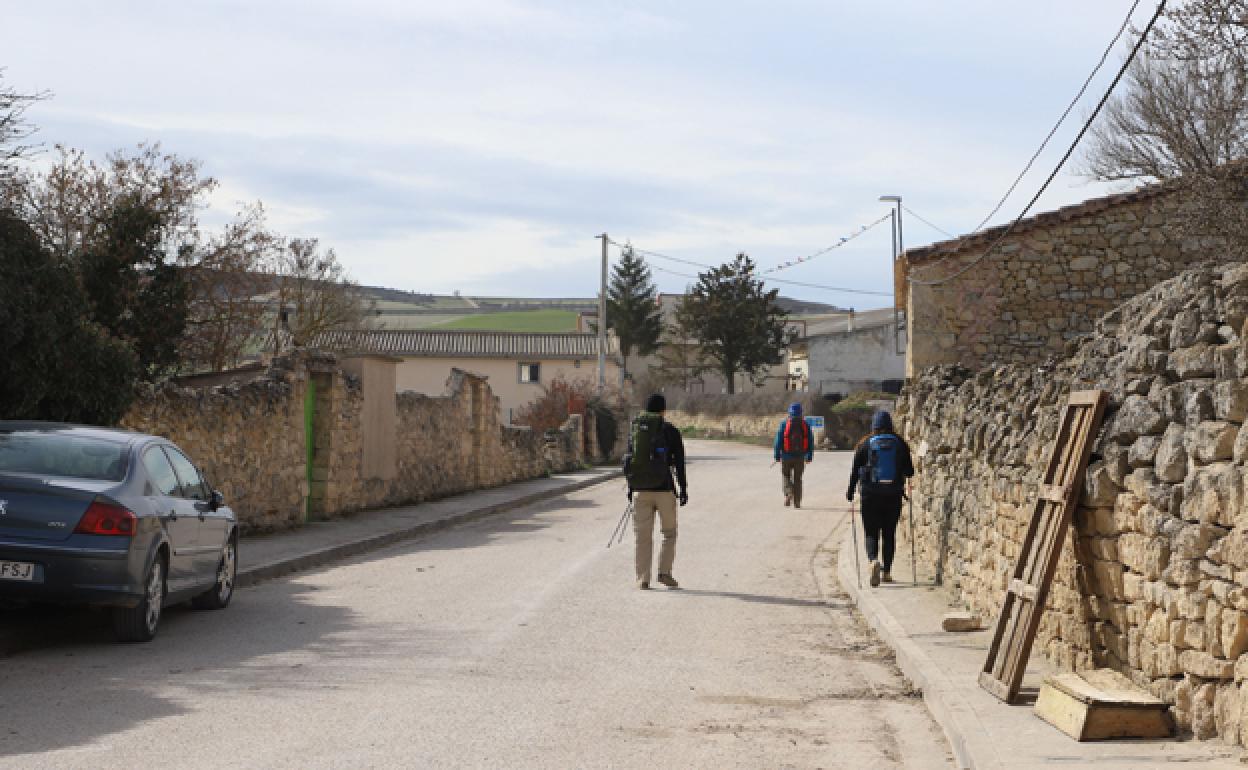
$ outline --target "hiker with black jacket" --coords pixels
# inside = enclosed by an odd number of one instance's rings
[[[688,501],[683,440],[679,430],[663,419],[666,403],[664,396],[656,393],[648,398],[645,409],[633,422],[624,463],[629,499],[634,505],[635,559],[636,585],[643,590],[649,590],[653,563],[653,529],[657,512],[662,538],[659,556],[658,581],[669,588],[678,588],[679,584],[672,576],[677,530],[677,502],[683,507]]]
[[[846,499],[853,502],[856,489],[861,488],[861,504],[866,554],[871,563],[870,586],[877,586],[882,582],[892,582],[891,571],[895,548],[895,532],[901,516],[906,480],[914,475],[910,448],[902,438],[895,433],[890,414],[882,409],[873,416],[872,432],[861,440],[856,449]]]

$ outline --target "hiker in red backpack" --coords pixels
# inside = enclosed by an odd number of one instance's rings
[[[802,415],[801,403],[793,403],[789,408],[789,417],[781,424],[776,436],[773,449],[775,461],[781,463],[783,482],[784,506],[792,504],[796,508],[801,508],[802,490],[802,478],[805,465],[813,460],[813,434]]]

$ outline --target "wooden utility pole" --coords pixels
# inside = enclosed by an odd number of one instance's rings
[[[609,236],[605,232],[598,237],[602,240],[601,261],[601,274],[598,319],[598,391],[600,394],[605,390],[607,338],[606,298],[607,294],[608,251]]]

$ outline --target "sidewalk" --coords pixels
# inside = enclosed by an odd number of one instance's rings
[[[242,587],[297,571],[319,566],[354,555],[386,546],[402,540],[429,534],[446,528],[553,498],[620,477],[622,471],[613,467],[601,467],[583,471],[551,476],[468,493],[449,498],[407,506],[359,512],[344,518],[312,522],[296,530],[243,538],[239,546],[240,564],[236,583]]]
[[[918,586],[912,585],[910,554],[899,547],[892,573],[898,582],[873,589],[868,584],[865,556],[859,555],[863,569],[861,590],[856,584],[850,531],[845,531],[838,562],[838,578],[869,623],[896,652],[899,668],[922,692],[932,714],[946,734],[959,767],[981,770],[1104,766],[1137,770],[1168,767],[1244,768],[1239,758],[1245,752],[1214,741],[1176,740],[1127,740],[1078,743],[1033,714],[1032,704],[1044,677],[1054,672],[1040,652],[1033,650],[1022,689],[1032,697],[1023,705],[1006,705],[980,688],[977,678],[986,659],[995,618],[986,619],[987,630],[957,633],[941,631],[943,614],[963,607],[952,605],[952,594],[946,589],[933,586],[932,576],[920,570]]]

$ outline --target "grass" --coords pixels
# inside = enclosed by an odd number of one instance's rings
[[[503,331],[510,332],[572,332],[576,330],[577,313],[571,311],[552,309],[490,313],[466,316],[435,326],[439,329]]]

